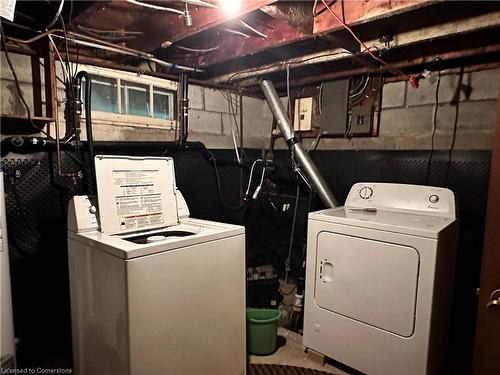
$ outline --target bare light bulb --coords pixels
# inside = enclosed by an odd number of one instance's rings
[[[239,9],[241,4],[241,0],[221,0],[219,1],[221,9],[226,13],[230,15],[235,14]]]

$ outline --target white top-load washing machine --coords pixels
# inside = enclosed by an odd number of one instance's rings
[[[174,164],[171,158],[109,156],[97,156],[95,160],[98,197],[98,214],[86,196],[75,196],[70,203],[68,214],[68,235],[74,371],[79,375],[243,374],[246,367],[245,334],[245,286],[244,227],[189,218],[189,210],[175,183]]]
[[[305,346],[367,374],[382,375],[409,375],[436,374],[442,364],[446,350],[451,309],[457,234],[457,226],[454,195],[449,189],[411,185],[376,183],[357,183],[351,189],[344,207],[323,210],[309,214],[306,280],[306,292],[303,342]]]

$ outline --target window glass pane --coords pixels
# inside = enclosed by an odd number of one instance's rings
[[[122,82],[127,91],[128,99],[128,108],[127,114],[132,115],[143,116],[150,117],[150,100],[149,93],[150,95],[150,90],[149,86],[131,82]]]
[[[153,96],[153,101],[154,117],[163,119],[172,120],[174,115],[173,112],[173,93],[167,90],[156,87],[154,87]]]
[[[127,114],[126,104],[126,100],[125,89],[123,85],[122,84],[120,88],[121,102],[121,106],[120,113],[123,114]]]
[[[92,84],[92,100],[91,98],[92,106],[92,111],[97,111],[114,113],[118,113],[117,102],[117,84],[116,79],[92,75],[91,74]],[[86,86],[82,85],[82,95],[83,101],[85,97],[84,92]]]

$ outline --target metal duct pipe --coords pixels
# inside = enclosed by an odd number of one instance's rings
[[[338,206],[338,203],[312,160],[307,153],[303,149],[301,144],[295,137],[294,130],[272,82],[268,80],[262,80],[260,84],[270,108],[273,114],[290,150],[294,156],[299,166],[303,171],[320,197],[325,206],[332,208]]]

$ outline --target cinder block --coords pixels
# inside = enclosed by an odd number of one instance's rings
[[[194,109],[189,112],[189,127],[190,131],[201,133],[219,134],[223,134],[223,126],[222,122],[221,113],[215,112],[203,111]]]
[[[403,107],[405,104],[406,86],[406,82],[402,81],[398,82],[387,83],[383,86],[382,97],[382,108],[386,108]]]
[[[209,111],[218,112],[229,113],[229,103],[227,98],[223,94],[220,90],[216,90],[208,88],[204,89],[205,106],[205,110]]]
[[[421,80],[418,88],[413,88],[408,85],[406,105],[411,106],[434,104],[435,102],[435,96],[437,81],[437,73],[433,73],[433,77]],[[442,75],[439,90],[439,103],[450,103],[454,97],[456,92],[459,79],[459,75]],[[461,83],[467,83],[467,74],[465,74]],[[460,100],[464,100],[465,98],[463,91],[461,91]]]
[[[500,69],[496,69],[494,70],[489,70],[474,72],[471,73],[471,80],[472,92],[469,100],[478,100],[497,99],[499,94],[500,86]]]
[[[228,103],[230,112],[235,112],[239,117],[240,109],[240,101],[239,94],[238,94],[234,92],[228,93],[230,92],[224,92],[224,95],[226,95],[226,97],[231,98],[232,102],[231,103],[228,99]]]
[[[485,100],[487,101],[463,102],[459,104],[458,127],[459,131],[463,129],[479,129],[483,130],[495,128],[496,118],[496,100]],[[438,114],[438,124],[452,129],[455,117],[455,106],[448,105]]]
[[[9,56],[14,68],[20,83],[27,83],[32,81],[31,58],[30,56],[17,54],[13,53],[9,53]],[[1,53],[0,75],[2,82],[4,79],[9,80],[14,80],[4,52]]]
[[[14,115],[21,116],[26,116],[27,114],[25,107],[21,100],[17,90],[14,80],[2,79],[0,89],[1,101],[1,107],[0,109],[2,114]],[[32,88],[31,84],[27,83],[20,83],[21,90],[29,108],[33,116],[33,99]]]
[[[263,101],[262,108],[262,117],[266,119],[270,119],[271,122],[273,118],[273,115],[269,107],[269,106],[266,101]]]
[[[232,114],[228,114],[224,113],[220,116],[222,116],[222,126],[223,128],[222,133],[225,135],[231,135],[231,126],[237,132],[240,132],[239,131],[240,127],[239,120],[239,116],[236,116],[236,120]],[[238,133],[237,133],[236,132],[236,137],[239,139]]]
[[[381,114],[380,131],[380,135],[389,135],[397,133],[404,133],[409,132],[417,134],[428,129],[432,126],[432,120],[433,106],[424,106],[420,107],[398,108],[388,109],[384,109]]]
[[[222,135],[218,135],[202,133],[194,133],[190,135],[190,139],[193,140],[199,141],[205,144],[208,148],[213,149],[233,149],[233,145],[231,137]]]
[[[455,149],[480,150],[491,150],[493,142],[494,129],[486,130],[477,131],[477,130],[473,132],[469,131],[459,132],[455,143]]]
[[[288,96],[284,96],[286,97],[280,97],[280,101],[282,102],[284,108],[287,109],[288,103]],[[267,105],[267,102],[266,103]]]
[[[169,141],[174,140],[175,132],[171,130],[148,128],[140,128],[120,125],[120,126],[108,124],[99,124],[99,126],[95,126],[93,133],[94,140],[119,141],[156,141],[160,140]],[[86,134],[84,126],[82,129],[82,139],[86,139]]]
[[[244,133],[244,138],[251,138],[260,137],[268,140],[270,136],[271,132],[272,123],[269,119],[263,118],[244,118],[244,127],[243,125]]]
[[[204,109],[204,91],[203,87],[193,85],[189,85],[188,92],[189,104],[189,108],[196,109]]]
[[[246,119],[246,117],[251,118],[260,118],[263,116],[264,112],[264,104],[268,107],[266,102],[265,104],[263,100],[251,97],[245,96],[243,98],[243,115]]]

